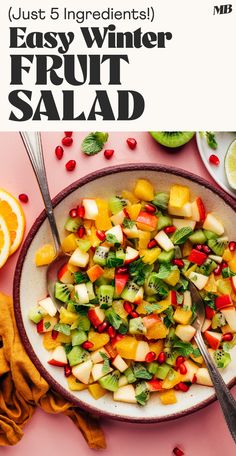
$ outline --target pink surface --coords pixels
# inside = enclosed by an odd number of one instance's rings
[[[142,425],[115,422],[103,419],[102,423],[106,436],[108,449],[99,453],[111,456],[127,456],[134,452],[136,456],[140,456],[148,452],[153,455],[166,456],[172,455],[173,446],[180,445],[184,450],[186,456],[221,456],[223,452],[229,456],[235,455],[235,446],[228,432],[217,402],[201,411],[187,417],[169,423]],[[163,163],[186,169],[197,174],[213,182],[200,160],[194,139],[177,153],[167,152],[155,143],[147,133],[110,133],[106,148],[115,148],[115,153],[112,159],[108,161],[104,158],[102,153],[92,157],[84,157],[80,151],[80,142],[84,135],[80,133],[74,133],[74,146],[65,150],[64,158],[60,162],[55,159],[54,149],[60,142],[62,135],[58,133],[44,133],[43,139],[46,167],[52,196],[56,195],[60,190],[84,175],[95,170],[120,163],[143,162]],[[25,435],[22,441],[15,447],[0,449],[0,453],[12,456],[33,456],[52,455],[63,456],[67,454],[79,454],[89,456],[95,453],[87,447],[82,436],[67,417],[46,415],[38,409],[32,420],[25,428]],[[24,206],[28,230],[36,217],[43,208],[43,204],[34,175],[29,163],[18,133],[0,133],[1,142],[0,159],[0,186],[17,195],[24,192],[29,195],[29,203]],[[0,290],[7,293],[12,293],[12,282],[17,256],[16,253],[0,272]],[[77,167],[73,173],[66,172],[64,165],[68,159],[76,159]],[[128,136],[135,137],[138,142],[137,148],[132,152],[127,146],[125,140]]]

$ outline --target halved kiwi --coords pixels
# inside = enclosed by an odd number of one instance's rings
[[[169,132],[166,131],[162,132],[157,132],[153,131],[155,132],[150,132],[151,136],[159,143],[167,147],[172,148],[176,148],[181,146],[185,144],[191,140],[195,134],[195,132],[173,132],[175,131]]]

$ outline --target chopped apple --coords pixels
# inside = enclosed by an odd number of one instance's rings
[[[113,397],[114,401],[129,403],[135,404],[137,403],[135,395],[135,390],[133,386],[134,385],[129,384],[124,386],[118,388],[118,389],[115,393],[114,391]]]
[[[156,229],[158,220],[156,216],[145,211],[143,211],[141,210],[138,216],[136,221],[137,223],[137,227],[141,230],[148,231],[152,231]]]
[[[37,332],[41,334],[41,333],[45,333],[51,331],[52,331],[53,328],[58,321],[56,317],[46,316],[41,320],[41,321],[37,323]]]
[[[157,235],[156,235],[154,239],[156,240],[160,247],[164,249],[165,251],[169,251],[173,249],[174,249],[174,245],[170,239],[164,231],[165,230],[160,230],[162,231],[159,231]]]
[[[85,210],[85,213],[84,218],[87,219],[92,220],[96,220],[97,217],[99,212],[96,200],[94,199],[83,199],[82,204]]]
[[[75,285],[74,290],[75,288],[75,295],[78,300],[79,304],[85,304],[89,303],[89,297],[87,288],[85,284],[83,283]]]
[[[145,361],[146,356],[150,351],[150,349],[148,343],[145,341],[139,341],[138,340],[137,347],[135,355],[135,361]]]
[[[125,287],[128,281],[130,275],[116,272],[115,275],[115,292],[118,297],[121,294]]]
[[[128,264],[136,260],[139,256],[139,251],[129,246],[127,246],[126,251],[125,257],[124,264]]]
[[[123,228],[123,231],[125,235],[126,235],[128,239],[137,239],[139,238],[139,234],[140,232],[135,224],[132,228]]]
[[[198,367],[194,362],[190,360],[186,360],[183,364],[184,364],[187,370],[186,374],[182,375],[182,382],[193,382],[194,377],[196,374],[199,368]]]
[[[193,230],[194,230],[196,223],[194,220],[183,219],[179,219],[173,218],[173,225],[178,229],[180,229],[184,227],[189,227]]]
[[[169,204],[168,209],[169,214],[181,217],[181,216],[184,217],[190,218],[192,215],[192,208],[191,203],[186,203],[182,208],[178,208],[174,207]]]
[[[55,365],[53,366],[63,367],[67,365],[68,363],[65,351],[63,346],[57,346],[53,351],[53,352],[50,359],[48,360],[48,364]]]
[[[57,312],[57,308],[54,303],[50,297],[46,297],[48,298],[43,299],[38,302],[38,305],[42,307],[51,317],[53,317],[55,316]]]
[[[205,220],[203,225],[203,229],[211,231],[220,236],[224,233],[224,227],[221,221],[216,218],[212,213],[208,213]]]
[[[115,238],[117,243],[122,244],[123,242],[123,233],[120,225],[116,225],[110,229],[106,231],[106,236],[111,235]],[[109,240],[108,241],[109,243]]]
[[[184,291],[183,296],[183,302],[184,310],[191,310],[192,305],[192,301],[191,292],[189,290],[185,290],[187,291]]]
[[[103,347],[101,347],[101,348],[91,353],[91,359],[94,364],[100,363],[103,362],[103,358],[101,354],[101,353],[105,355],[109,358],[110,358],[110,356],[106,349]]]
[[[89,254],[86,252],[82,252],[79,247],[73,252],[73,253],[69,260],[69,264],[71,264],[75,266],[79,266],[80,267],[85,268],[89,261]]]
[[[195,199],[195,200],[192,204],[192,214],[191,218],[195,221],[198,222],[202,221],[201,222],[205,220],[206,214],[205,208],[202,199],[199,197]]]
[[[202,327],[202,333],[203,333],[208,330],[211,326],[211,320],[209,319],[205,319],[205,320]]]
[[[209,255],[209,258],[219,264],[221,264],[223,260],[224,259],[220,256],[216,255]]]
[[[202,290],[206,285],[208,281],[209,277],[199,273],[197,273],[194,271],[193,271],[189,274],[189,278],[199,290]]]
[[[91,371],[94,382],[95,381],[99,380],[101,378],[112,371],[113,370],[110,366],[109,368],[109,372],[107,369],[104,373],[104,363],[96,363],[98,364],[94,364]]]
[[[105,314],[103,310],[99,307],[93,307],[95,308],[90,308],[88,312],[88,317],[91,322],[96,329],[105,319]]]
[[[175,334],[176,334],[177,338],[178,336],[182,341],[186,342],[190,342],[191,340],[194,336],[196,332],[196,330],[193,326],[189,325],[184,325],[178,324],[180,325],[177,325]]]
[[[231,283],[234,293],[236,293],[236,276],[232,276],[231,279]]]
[[[236,332],[236,310],[234,306],[222,309],[221,308],[221,312],[224,316],[226,320],[232,331],[232,332]]]
[[[209,373],[207,369],[208,368],[199,368],[196,374],[197,379],[196,382],[198,384],[206,386],[213,386]]]
[[[139,304],[143,301],[144,291],[143,287],[140,287],[140,288],[135,297],[133,303],[137,305]]]
[[[207,330],[207,331],[204,332],[204,335],[207,341],[211,348],[215,350],[218,349],[219,346],[221,342],[222,338],[222,333],[219,333]]]
[[[116,214],[111,216],[110,219],[114,226],[115,225],[121,225],[123,223],[124,219],[126,216],[124,210],[122,210]]]
[[[58,278],[62,283],[69,284],[73,284],[74,282],[74,274],[70,270],[67,263],[60,268],[60,269],[58,273]]]
[[[92,370],[93,364],[91,360],[89,360],[73,367],[72,370],[73,375],[80,381],[85,384],[88,384],[90,379],[90,375]]]
[[[112,362],[113,366],[121,372],[124,372],[128,367],[127,363],[124,361],[122,357],[118,354],[113,360]]]

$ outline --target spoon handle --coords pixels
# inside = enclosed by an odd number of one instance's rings
[[[43,154],[41,136],[39,132],[20,132],[21,137],[35,174],[41,192],[50,226],[56,250],[56,253],[59,253],[61,249],[61,244],[59,235],[54,215],[52,203],[49,191],[48,185]]]
[[[236,444],[236,402],[215,365],[205,345],[201,332],[198,330],[195,336],[195,340],[202,355],[206,364],[213,384],[215,389],[216,394],[224,415],[227,424],[233,438]]]

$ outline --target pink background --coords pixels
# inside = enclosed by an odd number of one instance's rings
[[[222,456],[223,453],[231,456],[235,455],[235,446],[228,432],[217,402],[203,410],[187,417],[169,423],[142,425],[123,423],[103,419],[102,424],[107,438],[107,449],[99,454],[113,456],[128,456],[134,452],[136,456],[142,456],[147,452],[161,456],[168,456],[172,454],[173,447],[178,445],[184,449],[186,456]],[[74,146],[65,150],[63,161],[57,161],[54,154],[55,146],[59,144],[62,137],[61,133],[44,133],[43,139],[46,167],[52,196],[56,195],[60,190],[91,171],[120,163],[143,162],[150,162],[163,163],[186,169],[211,180],[200,159],[194,139],[179,152],[171,153],[158,146],[147,133],[110,133],[106,148],[115,148],[115,153],[112,159],[107,161],[101,153],[93,157],[84,157],[80,151],[80,144],[84,135],[80,133],[74,133]],[[25,428],[25,435],[21,442],[15,447],[0,449],[0,453],[4,453],[8,456],[33,456],[52,455],[63,456],[67,454],[81,454],[85,456],[91,456],[95,453],[88,448],[82,436],[69,419],[63,416],[50,416],[38,409],[32,420]],[[29,195],[29,203],[24,206],[28,230],[38,214],[44,208],[34,175],[29,163],[18,133],[0,133],[1,144],[0,155],[0,186],[16,195],[24,192]],[[16,253],[0,272],[0,290],[10,294],[12,290],[12,280],[17,257]],[[77,167],[73,173],[66,172],[64,165],[68,159],[76,159]],[[128,136],[135,137],[139,143],[137,147],[133,152],[128,148],[125,141]],[[236,387],[233,393],[236,397]]]

